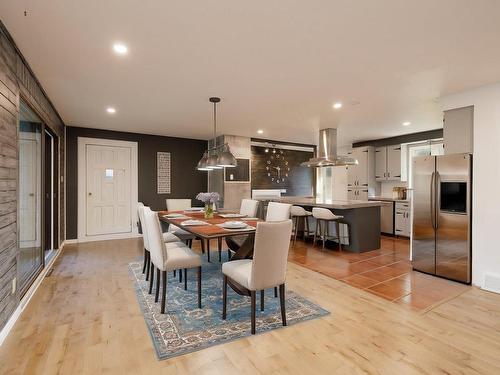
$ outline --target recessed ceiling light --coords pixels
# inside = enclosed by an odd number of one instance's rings
[[[342,108],[342,104],[341,102],[337,102],[333,104],[333,108],[335,109],[339,109]]]
[[[105,110],[109,113],[112,114],[116,113],[116,109],[112,107],[109,107]]]
[[[128,53],[128,49],[126,45],[122,43],[115,43],[114,45],[113,43],[113,48],[114,52],[120,55],[124,55]]]
[[[407,126],[411,125],[411,122],[407,121],[406,121],[402,123],[403,126]]]
[[[260,129],[258,130],[257,131],[258,134],[262,134],[265,132],[261,129]]]

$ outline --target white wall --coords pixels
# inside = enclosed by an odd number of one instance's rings
[[[500,84],[485,86],[469,91],[441,98],[442,109],[446,110],[470,105],[474,105],[474,144],[473,167],[473,198],[472,249],[472,284],[482,286],[485,272],[492,272],[500,275],[500,250],[498,245],[500,226],[500,102]]]

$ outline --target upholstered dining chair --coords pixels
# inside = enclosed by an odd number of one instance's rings
[[[191,208],[191,199],[166,199],[166,207],[168,211],[182,211]],[[168,230],[169,232],[174,234],[191,247],[192,243],[196,236],[174,225],[170,224]]]
[[[290,218],[291,206],[290,204],[281,203],[275,202],[270,202],[267,207],[267,211],[265,220],[266,222],[279,221],[287,220]]]
[[[184,289],[187,290],[187,269],[197,268],[198,292],[198,307],[201,308],[201,257],[192,251],[188,246],[181,242],[173,243],[164,243],[161,228],[157,213],[152,211],[148,208],[144,208],[144,213],[152,264],[152,269],[156,268],[157,272],[156,285],[155,302],[158,302],[160,287],[160,278],[161,280],[161,313],[165,313],[167,284],[167,272],[175,270],[184,271]],[[151,281],[150,288],[153,286]]]
[[[145,228],[144,210],[150,207],[147,207],[141,202],[137,207],[139,222],[141,226],[142,232],[144,252],[144,259],[143,272],[146,276],[145,278],[147,282],[149,280],[151,264],[150,252],[149,247],[148,234]],[[163,241],[168,243],[173,242],[178,242],[181,240],[172,233],[167,232],[162,234],[163,238]]]
[[[259,205],[259,201],[251,199],[242,199],[239,213],[246,216],[251,218],[256,216]],[[227,250],[228,258],[230,260],[232,251],[230,247],[233,246],[233,243],[237,245],[238,247],[242,245],[246,239],[247,239],[248,235],[237,235],[239,236],[226,237],[226,242],[229,247]],[[222,246],[222,239],[219,239],[219,251]]]
[[[256,292],[261,290],[261,310],[263,310],[264,295],[263,290],[279,286],[280,294],[280,303],[282,320],[282,324],[286,326],[285,288],[287,260],[290,242],[290,238],[292,229],[292,220],[287,220],[278,222],[259,222],[256,229],[253,259],[245,259],[226,262],[222,265],[223,281],[223,309],[222,318],[225,320],[227,316],[227,285],[229,284],[233,289],[238,290],[245,295],[251,296],[251,333],[255,335],[255,326]]]

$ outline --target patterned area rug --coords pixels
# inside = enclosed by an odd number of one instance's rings
[[[228,298],[227,319],[222,321],[222,279],[221,264],[216,261],[208,263],[205,258],[202,267],[202,309],[197,309],[197,279],[195,270],[188,270],[188,290],[184,291],[184,283],[179,283],[178,276],[174,278],[172,272],[168,273],[167,286],[167,309],[166,314],[160,314],[160,303],[154,303],[154,289],[152,295],[148,294],[149,284],[142,273],[142,261],[130,263],[129,267],[135,282],[136,294],[152,339],[158,358],[163,360],[241,338],[250,335],[250,298],[238,295],[228,285]],[[329,312],[287,289],[286,296],[286,304],[287,324],[289,325],[327,315]],[[257,299],[256,329],[258,334],[279,328],[287,328],[282,326],[279,304],[279,298],[274,298],[274,293],[272,289],[265,292],[265,312],[260,312],[260,293]]]

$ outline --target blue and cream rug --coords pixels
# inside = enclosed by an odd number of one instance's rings
[[[179,283],[178,276],[174,278],[172,272],[168,273],[166,314],[160,314],[160,303],[154,303],[154,289],[152,295],[148,294],[149,284],[142,273],[142,261],[130,263],[129,267],[135,282],[136,294],[152,339],[157,355],[160,360],[166,359],[230,341],[250,335],[250,298],[238,295],[228,285],[228,296],[227,319],[222,321],[222,279],[221,264],[217,261],[209,263],[204,258],[202,268],[202,309],[197,309],[197,277],[196,270],[188,270],[188,290],[184,291],[184,282]],[[286,295],[286,312],[288,325],[320,317],[330,313],[288,289]],[[258,294],[257,303],[256,328],[257,334],[280,328],[287,328],[282,326],[279,302],[279,298],[274,298],[274,292],[271,288],[265,292],[265,312],[260,312],[260,294]]]

